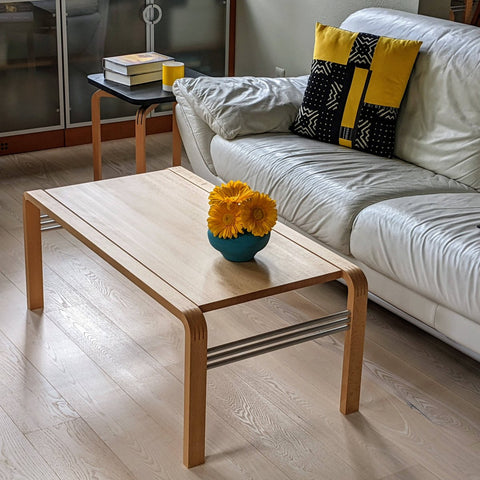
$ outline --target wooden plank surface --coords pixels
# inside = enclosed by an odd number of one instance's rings
[[[53,218],[60,222],[69,231],[91,249],[107,261],[161,304],[178,317],[182,317],[183,312],[195,307],[186,297],[166,283],[162,278],[132,256],[74,213],[61,203],[56,200],[45,191],[38,190],[25,193],[25,197],[49,214]]]
[[[0,472],[1,478],[10,479],[24,478],[30,480],[61,480],[60,478],[35,449],[32,445],[20,431],[0,406],[0,429],[1,433],[0,442]],[[21,472],[19,476],[17,472]]]
[[[69,479],[74,478],[80,480],[107,478],[113,480],[135,480],[135,476],[93,431],[83,419],[78,418],[49,428],[35,431],[27,435],[28,440],[33,444],[43,457],[48,459],[58,476],[62,479]]]
[[[354,475],[357,480],[445,480],[478,478],[480,447],[480,370],[477,362],[371,302],[369,308],[365,348],[361,412],[346,417],[338,412],[339,370],[342,361],[343,333],[327,337],[208,372],[207,463],[188,472],[181,464],[183,326],[169,312],[64,229],[43,233],[45,300],[44,314],[26,312],[22,218],[22,191],[91,181],[91,145],[76,147],[2,157],[0,167],[0,330],[5,341],[2,359],[9,388],[2,388],[1,430],[0,479],[76,480],[85,478],[134,480],[229,479],[320,480],[324,472],[339,479]],[[335,282],[232,307],[208,313],[210,346],[313,318],[345,308],[346,289]],[[134,173],[134,141],[129,139],[103,143],[105,177]],[[148,169],[159,169],[171,165],[171,138],[170,134],[147,136]],[[309,440],[334,452],[319,462],[305,455],[302,447]],[[62,402],[80,417],[56,425],[57,410],[47,402]],[[11,408],[22,397],[25,407]]]
[[[22,433],[26,433],[44,428],[51,427],[70,420],[78,418],[78,414],[70,406],[25,357],[20,350],[11,343],[0,330],[0,393],[0,406],[15,423]]]

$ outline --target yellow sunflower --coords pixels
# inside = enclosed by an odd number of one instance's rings
[[[221,202],[232,203],[241,203],[251,197],[253,192],[247,184],[240,181],[231,181],[226,184],[222,184],[221,186],[216,186],[211,192],[209,196],[209,204],[213,205],[217,204]]]
[[[254,192],[251,198],[242,205],[241,220],[243,227],[254,235],[261,237],[270,232],[276,222],[277,218],[276,202],[267,195],[259,192]]]
[[[243,227],[240,216],[240,208],[238,203],[233,203],[221,202],[215,204],[210,207],[208,219],[208,227],[214,235],[214,236],[222,238],[237,238],[238,234],[242,233]]]

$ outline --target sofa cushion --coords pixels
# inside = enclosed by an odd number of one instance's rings
[[[376,202],[402,196],[440,192],[464,192],[474,190],[459,183],[398,159],[388,159],[356,151],[340,146],[324,143],[290,134],[263,134],[236,138],[230,142],[217,135],[212,139],[211,152],[216,172],[224,181],[239,180],[246,182],[254,189],[267,193],[276,200],[279,215],[324,243],[348,255],[351,226],[356,216],[362,209]]]
[[[395,130],[400,104],[421,43],[415,41],[395,39],[364,33],[357,33],[316,23],[315,45],[311,73],[301,107],[291,129],[297,134],[331,143],[338,144],[383,156],[392,157],[394,149]]]
[[[395,10],[371,8],[353,13],[342,25],[342,29],[361,29],[366,32],[409,39],[417,39],[423,42],[410,80],[407,94],[404,99],[398,120],[395,153],[400,158],[459,181],[480,190],[480,97],[479,93],[480,77],[480,28],[440,19],[412,14]]]
[[[449,193],[407,197],[390,200],[375,204],[361,211],[354,222],[351,237],[351,251],[353,256],[373,269],[417,292],[480,323],[480,218],[480,194],[461,194]]]
[[[232,139],[238,136],[268,132],[287,132],[301,104],[308,76],[277,78],[243,77],[215,77],[183,78],[176,81],[173,87],[173,92],[177,98],[178,102],[187,103],[200,118],[216,133],[227,139]]]

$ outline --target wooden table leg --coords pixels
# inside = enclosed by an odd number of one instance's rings
[[[108,97],[114,97],[114,96],[102,90],[97,90],[92,94],[91,101],[92,138],[93,156],[94,181],[102,179],[102,167],[101,144],[101,126],[100,103],[101,98]]]
[[[470,24],[472,17],[473,4],[473,0],[465,0],[465,6],[464,19],[464,23],[469,24]]]
[[[177,104],[176,101],[173,105],[172,116],[172,151],[173,155],[172,162],[172,166],[181,166],[181,159],[182,143],[180,134],[178,129],[178,125],[176,119],[176,114],[175,112]]]
[[[43,291],[42,247],[40,217],[40,210],[24,196],[23,201],[24,244],[25,254],[26,287],[27,297],[27,305],[30,310],[42,308],[44,304]]]
[[[183,462],[186,467],[189,468],[205,463],[205,427],[206,403],[207,357],[207,326],[203,315],[199,309],[186,315],[184,320],[185,336],[184,406],[184,429]]]
[[[349,271],[344,271],[343,277],[347,284],[348,292],[347,307],[351,314],[350,328],[346,332],[345,337],[340,406],[340,410],[344,415],[358,411],[359,407],[362,368],[368,293],[368,287],[366,279],[363,273],[360,269],[354,267]]]
[[[135,133],[136,141],[136,173],[146,173],[146,125],[147,115],[159,105],[157,104],[147,106],[142,106],[137,110],[136,117]]]

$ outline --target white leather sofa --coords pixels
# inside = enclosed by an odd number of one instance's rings
[[[246,77],[178,80],[173,89],[177,99],[176,116],[185,149],[195,173],[217,184],[231,180],[244,180],[254,189],[266,192],[276,200],[280,216],[286,222],[330,248],[346,256],[363,268],[374,300],[473,357],[480,358],[480,28],[388,9],[370,8],[354,13],[342,23],[342,28],[392,37],[419,40],[423,42],[402,106],[397,129],[395,158],[389,159],[296,136],[288,130],[301,102],[308,77],[279,79]]]

